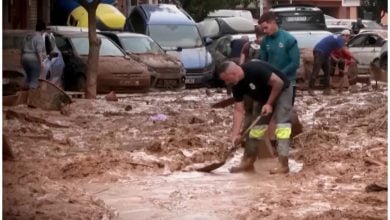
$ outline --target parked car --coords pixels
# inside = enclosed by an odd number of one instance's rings
[[[140,33],[148,35],[160,45],[167,53],[178,57],[183,64],[186,70],[186,86],[197,85],[203,85],[211,78],[215,68],[213,60],[210,53],[206,50],[205,41],[201,37],[195,21],[182,9],[174,5],[166,4],[158,4],[154,5],[142,4],[141,5],[135,6],[126,20],[124,30],[127,31]]]
[[[184,86],[185,78],[185,68],[178,58],[169,55],[154,41],[149,36],[141,34],[125,32],[99,32],[109,38],[127,52],[129,56],[135,60],[148,66],[148,69],[151,75],[151,87],[156,88],[181,88]]]
[[[371,32],[387,32],[387,29],[385,29],[379,24],[375,21],[371,20],[362,20],[362,23],[364,27],[365,28],[361,29],[359,33],[368,31]],[[342,26],[346,28],[351,30],[352,28],[352,23],[358,21],[355,19],[326,19],[326,24],[328,27],[333,26]]]
[[[384,45],[383,45],[380,53],[379,62],[381,68],[387,72],[388,68],[388,58],[387,54],[388,48],[388,42],[386,41]]]
[[[257,23],[253,17],[251,11],[247,10],[228,9],[220,9],[218,10],[217,10],[209,12],[206,18],[218,18],[235,17],[239,17],[244,18],[248,20],[256,25]]]
[[[358,65],[358,69],[359,73],[367,73],[371,62],[379,62],[379,59],[383,45],[387,42],[387,33],[367,32],[362,32],[351,39],[347,44],[348,48],[355,58],[359,61]]]
[[[207,18],[202,21],[197,23],[200,33],[203,38],[210,38],[214,40],[227,35],[238,34],[243,34],[254,33],[254,27],[251,21],[241,17],[227,17],[225,18]]]
[[[278,25],[282,28],[286,30],[296,38],[300,49],[305,48],[312,48],[322,39],[332,34],[327,29],[324,15],[321,9],[317,7],[309,5],[277,5],[273,6],[270,10],[276,15]]]
[[[99,57],[97,83],[97,93],[106,93],[111,91],[120,92],[144,92],[148,91],[150,84],[150,74],[145,65],[134,60],[125,54],[126,53],[105,36],[98,34],[101,39],[101,44],[99,52]],[[64,84],[65,90],[70,90],[83,91],[85,87],[87,62],[89,51],[89,41],[87,32],[69,32],[62,31],[58,32],[54,32],[56,43],[62,54],[65,62],[64,77]]]
[[[278,23],[280,27],[288,31],[305,30],[313,31],[316,30],[326,30],[325,18],[323,13],[321,9],[317,7],[309,5],[303,5],[295,4],[297,5],[291,4],[293,5],[275,5],[270,9],[275,15],[277,19],[277,23]]]
[[[25,82],[26,78],[26,74],[21,63],[21,50],[23,47],[24,38],[27,34],[35,32],[32,30],[3,30],[3,75],[2,80],[3,78],[3,93],[10,94],[14,93],[22,88]]]

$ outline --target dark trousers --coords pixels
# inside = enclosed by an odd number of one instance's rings
[[[315,81],[321,68],[323,69],[325,80],[324,84],[325,88],[330,88],[330,82],[329,67],[330,63],[329,60],[329,56],[326,56],[322,53],[317,51],[313,51],[314,58],[313,65],[312,73],[311,74],[309,84],[309,89],[313,89],[315,84]]]

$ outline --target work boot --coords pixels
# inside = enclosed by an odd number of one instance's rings
[[[284,156],[279,156],[279,162],[278,167],[271,170],[270,169],[270,174],[281,174],[288,173],[289,171],[288,161],[288,157]]]
[[[256,156],[252,156],[244,155],[239,165],[231,168],[230,171],[230,173],[249,172],[254,171],[254,163],[256,159]]]
[[[323,91],[323,95],[331,95],[331,89],[329,88],[327,88]]]

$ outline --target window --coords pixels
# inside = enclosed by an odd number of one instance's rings
[[[99,56],[125,56],[125,55],[116,45],[106,38],[101,38],[101,44],[99,52]],[[72,44],[73,42],[74,47],[79,55],[84,56],[89,54],[89,41],[88,37],[74,37],[76,38],[71,38]]]
[[[164,53],[164,51],[153,41],[147,37],[123,37],[121,38],[122,44],[125,50],[134,53]]]
[[[164,48],[175,48],[180,47],[185,48],[202,47],[203,43],[198,30],[195,25],[181,25],[172,24],[168,25],[150,25],[149,28],[150,36],[160,45]]]
[[[71,50],[71,48],[68,42],[65,38],[58,36],[57,37],[56,35],[55,40],[57,47],[61,50],[59,51]]]
[[[364,36],[364,35],[362,36],[358,36],[352,39],[348,45],[350,47],[361,47],[363,46],[365,41],[367,37],[368,36]]]

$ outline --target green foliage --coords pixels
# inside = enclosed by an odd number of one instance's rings
[[[256,3],[256,0],[183,0],[181,1],[183,9],[185,10],[197,21],[199,21],[205,18],[209,12],[219,9],[229,9],[233,8],[237,5],[243,4],[244,8],[250,4],[251,3]]]

